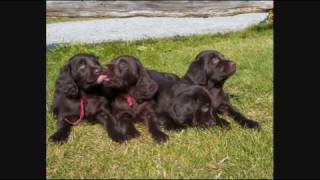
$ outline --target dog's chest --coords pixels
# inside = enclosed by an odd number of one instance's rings
[[[84,102],[84,108],[86,117],[87,116],[94,116],[104,104],[103,103],[101,100],[101,99],[93,97],[89,97],[91,98],[86,98]]]
[[[123,111],[130,111],[134,112],[134,111],[136,108],[136,103],[134,99],[133,100],[129,102],[125,97],[120,97],[122,98],[117,98],[112,105],[114,112]]]

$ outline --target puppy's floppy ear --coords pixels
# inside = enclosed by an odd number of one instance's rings
[[[204,59],[202,58],[196,58],[196,60],[192,62],[185,76],[187,78],[193,82],[195,84],[202,85],[206,85],[207,83],[207,77],[204,65]]]
[[[181,105],[179,108],[178,103],[174,102],[170,102],[169,106],[168,108],[170,117],[174,120],[177,121],[182,124],[184,119],[185,118],[181,117],[183,113],[182,110],[183,112],[183,108],[181,108]]]
[[[66,63],[61,69],[58,78],[56,82],[56,89],[61,92],[66,94],[67,97],[75,97],[77,96],[79,91],[77,86],[71,74],[71,67],[70,63]]]
[[[158,84],[153,80],[152,79],[140,62],[137,62],[138,66],[138,69],[139,77],[136,84],[134,92],[134,94],[133,94],[136,100],[140,100],[151,99],[156,93],[158,89]]]
[[[187,120],[187,116],[189,113],[187,112],[192,112],[192,110],[190,106],[190,104],[184,104],[179,101],[180,100],[173,99],[170,103],[168,108],[170,117],[177,123],[182,124],[186,122]]]

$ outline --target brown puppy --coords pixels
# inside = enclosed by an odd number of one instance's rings
[[[226,59],[223,54],[217,51],[213,50],[207,50],[199,53],[189,67],[187,72],[181,79],[182,81],[187,83],[199,85],[205,87],[210,91],[212,91],[212,94],[219,93],[214,95],[219,99],[220,104],[218,108],[218,113],[222,114],[223,113],[228,115],[231,117],[242,126],[244,127],[256,129],[261,128],[258,122],[251,120],[247,118],[240,112],[232,106],[227,95],[223,90],[223,86],[225,82],[229,77],[235,73],[236,69],[236,64],[230,60]],[[229,123],[223,120],[222,122],[224,127],[229,127]]]
[[[50,138],[51,141],[58,144],[66,142],[69,136],[71,129],[71,127],[74,123],[79,122],[85,118],[86,119],[98,120],[106,128],[109,135],[113,140],[117,141],[118,138],[122,136],[115,128],[116,121],[111,114],[108,107],[109,102],[108,97],[104,96],[100,84],[99,86],[98,78],[101,74],[102,65],[101,67],[96,56],[89,54],[77,54],[70,58],[68,62],[61,68],[60,73],[56,81],[54,94],[52,108],[53,113],[56,119],[57,130]]]
[[[112,60],[110,64],[107,64],[104,73],[107,77],[107,79],[104,79],[103,86],[113,88],[117,90],[117,95],[112,104],[112,113],[115,117],[121,124],[122,128],[123,126],[122,132],[127,134],[132,137],[136,137],[140,134],[134,126],[133,124],[134,120],[141,119],[147,125],[150,132],[154,140],[158,143],[166,141],[168,137],[165,133],[161,131],[157,125],[157,118],[153,109],[152,108],[152,100],[158,89],[157,83],[152,80],[146,70],[137,58],[131,56],[123,55]]]

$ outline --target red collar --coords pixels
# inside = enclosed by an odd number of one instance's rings
[[[133,105],[133,100],[134,100],[132,96],[128,95],[127,96],[126,94],[125,99],[129,107],[132,107]]]
[[[81,122],[82,121],[85,114],[84,105],[84,100],[82,99],[80,99],[80,111],[79,118],[78,120],[73,122],[71,121],[66,118],[64,119],[67,123],[71,125],[75,125]]]

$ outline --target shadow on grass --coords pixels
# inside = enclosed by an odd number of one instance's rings
[[[52,43],[54,44],[50,44],[46,46],[46,49],[49,50],[54,48],[58,46],[60,44],[56,43]]]
[[[256,31],[259,32],[261,31],[273,29],[273,23],[269,23],[265,20],[261,22],[256,25],[251,27],[250,30]]]

